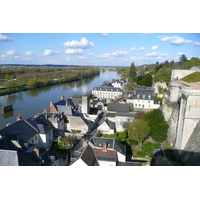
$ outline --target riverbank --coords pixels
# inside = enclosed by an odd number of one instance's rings
[[[87,77],[81,77],[77,78],[72,78],[69,80],[54,80],[48,83],[48,82],[44,84],[41,84],[37,85],[39,84],[31,85],[31,86],[27,84],[26,86],[26,84],[12,87],[8,87],[0,88],[0,96],[11,94],[22,91],[26,91],[31,89],[35,89],[44,87],[54,85],[65,83],[69,83],[75,81],[83,80],[89,78]],[[91,74],[90,77],[92,77],[100,74],[100,70],[99,72]]]

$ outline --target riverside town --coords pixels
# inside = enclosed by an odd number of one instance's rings
[[[52,65],[0,64],[0,105],[2,110],[0,114],[0,166],[66,166],[70,167],[77,166],[193,166],[200,165],[200,58],[196,57],[188,58],[183,52],[177,60],[156,61],[152,64],[137,64],[137,59],[129,63],[129,66],[107,66],[101,65],[97,66],[87,65]],[[80,42],[74,41],[64,43],[67,52],[86,50],[80,45],[87,44],[88,48],[96,48],[92,43],[83,38]],[[118,58],[120,52],[111,54],[102,55],[102,57]],[[0,56],[2,62],[12,56],[12,52]],[[140,52],[145,49],[132,49],[132,51]],[[54,53],[49,50],[46,54]],[[35,56],[32,51],[28,54]]]

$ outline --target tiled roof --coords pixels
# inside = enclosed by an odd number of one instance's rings
[[[99,160],[103,160],[116,161],[117,159],[117,154],[115,150],[106,149],[108,150],[106,151],[105,153],[101,147],[101,149],[97,148],[93,148],[94,153],[98,161]]]

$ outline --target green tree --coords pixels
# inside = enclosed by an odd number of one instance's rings
[[[164,116],[161,110],[157,109],[155,109],[145,115],[144,117],[144,121],[146,121],[150,127],[151,128],[150,131],[151,137],[157,142],[162,142],[167,139],[167,131],[169,126],[165,120]]]
[[[138,121],[134,121],[128,124],[128,126],[127,130],[129,135],[129,139],[131,139],[136,140],[139,144],[139,145],[141,149],[142,143],[150,134],[150,128],[147,122],[146,122],[142,120],[136,120]]]
[[[180,61],[179,61],[181,64],[187,61],[187,58],[185,54],[182,54],[180,57]]]
[[[11,75],[7,74],[5,75],[5,79],[10,80],[10,76]]]
[[[135,82],[136,81],[136,77],[137,73],[136,72],[136,68],[134,62],[132,62],[130,67],[129,76],[129,81],[131,82]]]
[[[28,85],[31,87],[36,87],[37,83],[35,79],[29,79],[28,81]]]
[[[151,74],[146,74],[148,75],[145,75],[143,79],[140,81],[140,85],[147,86],[152,86],[152,82],[153,82]]]

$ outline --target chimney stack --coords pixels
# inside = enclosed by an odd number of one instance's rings
[[[16,117],[16,121],[22,120],[21,119],[21,115],[17,115]]]
[[[103,143],[103,152],[107,152],[107,143],[105,143],[107,142]]]
[[[53,113],[52,116],[52,122],[55,122],[55,117]]]
[[[65,95],[61,95],[60,98],[60,100],[64,100],[65,99]]]

